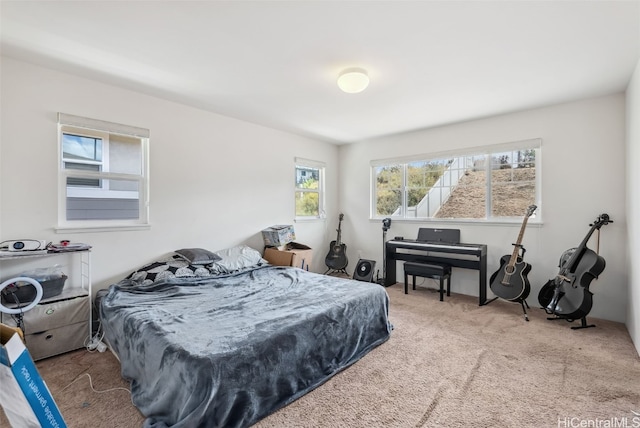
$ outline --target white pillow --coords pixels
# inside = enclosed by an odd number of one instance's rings
[[[242,269],[252,267],[261,264],[269,263],[262,258],[261,254],[256,250],[245,245],[240,245],[214,252],[221,260],[214,261],[212,268],[218,268],[222,272],[230,273]]]

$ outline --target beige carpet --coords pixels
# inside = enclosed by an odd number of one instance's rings
[[[518,304],[498,300],[480,308],[477,304],[477,298],[455,294],[439,303],[436,291],[422,288],[404,295],[400,283],[386,289],[391,297],[390,317],[395,327],[390,340],[317,389],[258,423],[256,427],[512,427],[625,426],[612,424],[625,422],[630,426],[640,426],[640,408],[640,360],[623,324],[590,318],[598,327],[572,331],[567,321],[547,321],[544,311],[535,308],[536,298],[531,296],[530,322],[525,322]],[[109,353],[75,352],[40,361],[37,365],[70,427],[135,427],[141,425],[143,418],[131,403],[128,393],[119,389],[99,394],[91,391],[86,373],[91,374],[96,390],[128,386],[120,377],[117,360]],[[4,415],[0,415],[0,427],[7,423]]]

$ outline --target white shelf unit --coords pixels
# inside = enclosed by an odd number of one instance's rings
[[[0,266],[4,267],[6,263],[16,264],[11,270],[17,273],[8,275],[4,273],[4,269],[0,268],[0,282],[16,276],[20,272],[15,269],[22,265],[36,266],[46,263],[50,264],[58,259],[66,257],[70,260],[79,258],[78,266],[71,271],[66,272],[69,278],[60,294],[41,300],[38,305],[29,311],[24,313],[24,323],[27,328],[35,331],[31,335],[29,330],[25,337],[26,345],[35,360],[81,348],[93,335],[92,316],[91,249],[82,250],[31,254],[27,253],[13,253],[1,252],[0,257]],[[15,321],[11,315],[0,313],[0,321],[6,324],[15,326]]]

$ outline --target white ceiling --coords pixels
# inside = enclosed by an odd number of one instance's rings
[[[1,1],[2,54],[255,123],[340,144],[391,134],[579,99],[624,91],[640,55],[640,1],[329,1],[41,1]],[[335,81],[342,68],[364,67],[372,78],[368,89],[359,94],[341,93]]]

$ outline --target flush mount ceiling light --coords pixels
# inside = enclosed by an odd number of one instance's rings
[[[337,82],[338,85],[341,90],[347,93],[358,93],[363,91],[369,85],[369,78],[366,70],[359,68],[350,68],[343,71],[339,76]]]

